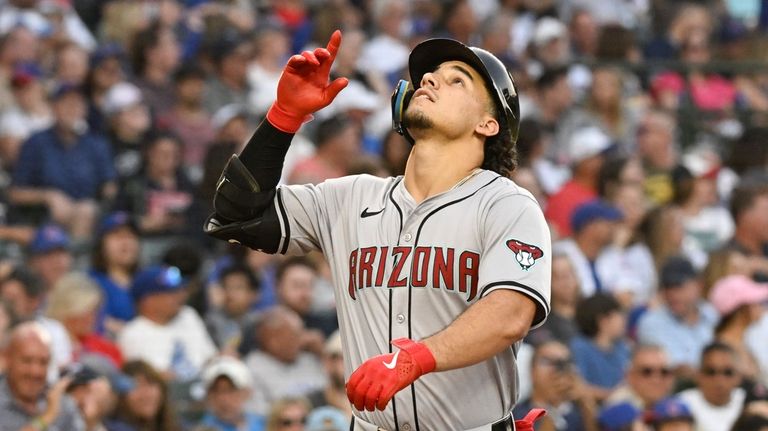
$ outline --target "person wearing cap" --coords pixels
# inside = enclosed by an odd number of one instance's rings
[[[767,364],[758,364],[756,356],[750,351],[754,349],[758,352],[766,349],[765,342],[768,338],[768,333],[761,330],[762,328],[756,325],[766,314],[766,305],[768,305],[768,284],[760,284],[743,275],[730,275],[719,280],[712,287],[709,294],[709,301],[719,313],[720,319],[715,329],[715,339],[731,346],[737,353],[739,357],[739,372],[745,379],[753,384],[761,379],[761,368],[768,371]],[[763,340],[757,343],[749,343],[753,340]],[[750,335],[747,339],[748,330]]]
[[[570,136],[568,147],[568,158],[571,168],[572,176],[558,191],[549,198],[545,212],[546,218],[554,228],[558,238],[565,238],[572,235],[571,217],[575,209],[582,204],[597,198],[597,183],[600,170],[605,160],[606,153],[614,147],[610,139],[600,128],[594,126],[590,126],[578,130]]]
[[[40,278],[48,292],[58,280],[72,269],[74,265],[74,257],[72,251],[72,243],[68,234],[60,225],[49,223],[39,226],[27,248],[27,262],[29,266]]]
[[[215,347],[207,332],[204,323],[195,310],[184,304],[187,296],[180,271],[175,267],[153,265],[138,273],[132,282],[130,290],[138,315],[128,323],[118,335],[117,342],[126,360],[140,359],[147,362],[163,374],[181,381],[192,379],[198,374],[204,363],[216,353]]]
[[[85,431],[85,425],[73,400],[64,393],[72,378],[52,379],[53,384],[49,386],[48,373],[52,352],[50,335],[44,327],[36,322],[28,322],[16,326],[12,332],[8,344],[4,350],[6,365],[5,373],[0,379],[0,427],[5,430],[32,431]]]
[[[66,389],[67,394],[74,400],[85,423],[85,431],[108,431],[107,420],[116,406],[118,399],[118,393],[122,390],[115,386],[109,376],[89,366],[79,363],[75,363],[63,371],[65,375],[71,376],[71,380]]]
[[[132,82],[141,89],[143,97],[153,114],[157,114],[168,111],[171,107],[174,99],[172,81],[173,73],[177,68],[181,60],[181,51],[178,38],[173,28],[164,25],[160,22],[155,22],[137,33],[132,41],[131,50],[129,54],[136,77]]]
[[[211,46],[211,56],[214,67],[214,74],[208,81],[203,103],[207,111],[212,114],[222,107],[233,103],[247,106],[250,87],[247,77],[248,64],[252,57],[252,49],[250,41],[233,34],[225,34],[222,38]]]
[[[39,67],[34,63],[17,65],[13,70],[10,81],[15,107],[4,111],[1,117],[3,122],[14,123],[25,131],[25,138],[32,134],[49,128],[53,123],[54,118],[51,107],[46,99],[45,89],[42,82],[43,74]]]
[[[695,421],[696,431],[729,431],[742,411],[746,397],[746,391],[740,387],[742,379],[738,366],[738,357],[736,351],[728,345],[717,340],[705,346],[701,353],[700,363],[695,378],[696,387],[681,391],[677,396],[688,406]]]
[[[546,16],[539,19],[536,23],[531,41],[531,45],[533,49],[534,58],[540,62],[545,67],[553,67],[567,64],[571,56],[571,50],[568,31],[564,23],[556,18],[550,16]]]
[[[151,128],[151,119],[149,109],[144,101],[140,88],[128,82],[119,82],[108,89],[104,95],[101,108],[106,121],[106,132],[111,145],[115,167],[120,178],[130,177],[137,174],[142,168],[142,147]]]
[[[600,410],[597,419],[600,431],[645,431],[642,420],[642,412],[629,402],[624,402],[606,406]]]
[[[141,240],[138,229],[132,216],[125,212],[113,212],[106,215],[101,221],[97,230],[91,258],[91,265],[89,274],[98,284],[104,296],[102,330],[114,338],[126,323],[135,317],[135,308],[130,292],[130,286],[134,277],[139,269]]]
[[[76,241],[84,241],[90,237],[97,213],[97,199],[111,199],[117,190],[114,181],[116,176],[108,143],[98,134],[88,131],[85,120],[86,104],[80,88],[67,83],[61,83],[50,94],[55,120],[53,126],[33,135],[23,144],[9,190],[10,202],[19,207],[26,208],[43,206],[48,212],[52,220],[66,227]]]
[[[217,431],[263,431],[266,425],[264,417],[246,411],[246,404],[251,394],[254,383],[250,370],[244,363],[234,357],[220,356],[210,361],[201,374],[201,379],[206,391],[206,411],[199,424],[203,426],[208,426]]]
[[[600,265],[599,259],[602,253],[613,241],[616,225],[623,217],[620,211],[613,206],[600,200],[590,200],[576,207],[571,217],[571,229],[573,233],[572,237],[555,243],[555,248],[560,252],[565,254],[570,258],[577,276],[582,296],[589,296],[597,292],[614,290],[613,283],[617,280],[610,271],[617,268],[606,268]]]
[[[244,334],[248,333],[247,329],[253,325],[258,316],[258,312],[253,309],[260,298],[261,288],[261,281],[248,266],[241,264],[233,264],[224,268],[218,277],[222,299],[220,306],[210,306],[205,316],[206,325],[214,341],[222,352],[236,354],[241,348],[250,344]]]
[[[346,414],[347,418],[351,417],[352,413],[352,407],[346,397],[343,361],[343,354],[340,333],[336,330],[325,342],[322,353],[322,361],[327,380],[326,386],[307,395],[308,398],[314,408],[325,406],[332,407]]]
[[[693,415],[687,404],[681,399],[674,397],[670,397],[656,403],[651,410],[647,414],[645,421],[651,427],[653,431],[693,431],[701,428],[693,426],[696,424]]]
[[[714,337],[714,329],[718,319],[717,311],[701,296],[702,285],[699,274],[687,258],[679,256],[672,256],[661,265],[659,276],[659,288],[662,301],[660,305],[645,312],[638,320],[637,339],[642,343],[659,345],[664,348],[678,377],[691,377],[699,363],[701,351]]]
[[[307,417],[305,431],[348,431],[350,425],[349,416],[337,408],[328,406],[312,409]]]

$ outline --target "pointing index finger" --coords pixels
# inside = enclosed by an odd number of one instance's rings
[[[341,30],[337,30],[332,34],[326,49],[328,50],[331,55],[330,58],[332,62],[335,58],[341,43]]]

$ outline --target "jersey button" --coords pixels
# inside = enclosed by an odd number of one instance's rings
[[[396,317],[397,322],[399,323],[403,323],[405,320],[405,316],[402,314],[398,314]]]
[[[412,236],[410,233],[406,233],[403,238],[405,240],[403,241],[409,242],[411,240]]]
[[[404,423],[402,427],[403,430],[406,431],[410,431],[411,429],[411,427],[409,423]]]

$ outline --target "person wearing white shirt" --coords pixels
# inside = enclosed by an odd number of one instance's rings
[[[745,390],[739,387],[742,379],[736,365],[736,352],[726,344],[718,342],[713,342],[704,348],[701,357],[701,365],[696,375],[697,387],[682,391],[677,395],[689,407],[695,420],[695,431],[728,431],[741,413],[746,395]]]
[[[137,275],[131,287],[131,293],[137,306],[138,316],[129,322],[118,335],[118,344],[126,360],[142,359],[159,371],[182,381],[188,381],[195,377],[208,359],[216,355],[216,349],[206,329],[203,321],[193,309],[185,305],[186,293],[178,268],[166,266],[151,266]]]

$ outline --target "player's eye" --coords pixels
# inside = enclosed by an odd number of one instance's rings
[[[451,83],[453,84],[457,84],[464,85],[464,80],[461,78],[457,76],[457,77],[452,78]]]

